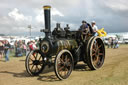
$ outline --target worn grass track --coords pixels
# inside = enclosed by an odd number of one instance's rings
[[[102,68],[95,71],[89,71],[88,68],[85,64],[81,62],[77,65],[75,70],[74,70],[69,78],[63,81],[58,81],[58,80],[55,75],[51,67],[50,71],[49,69],[46,69],[43,73],[38,76],[34,77],[31,77],[26,73],[24,63],[25,57],[15,58],[10,58],[12,59],[8,62],[4,62],[3,60],[0,60],[0,85],[128,85],[128,45],[121,45],[119,49],[106,49],[106,57],[104,65]]]

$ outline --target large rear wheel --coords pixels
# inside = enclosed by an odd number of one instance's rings
[[[83,62],[86,63],[87,63],[86,61],[86,59],[87,61],[86,56],[88,56],[87,52],[88,54],[88,49],[90,44],[95,36],[91,36],[93,37],[88,38],[87,42],[85,42],[85,44],[83,48],[84,50]],[[86,52],[86,53],[85,54],[85,52]]]
[[[92,39],[90,43],[89,42],[87,47],[86,54],[87,52],[86,60],[87,64],[91,70],[95,70],[101,68],[104,63],[105,55],[105,47],[103,42],[101,38],[97,36],[98,37],[95,37]]]

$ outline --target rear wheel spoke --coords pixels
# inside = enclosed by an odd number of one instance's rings
[[[101,45],[100,44],[98,48],[101,48],[103,46]]]
[[[96,49],[95,48],[92,49],[94,53],[95,51],[96,53]]]
[[[103,53],[99,53],[99,55],[103,55]]]

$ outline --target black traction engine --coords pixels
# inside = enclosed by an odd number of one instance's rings
[[[86,34],[85,34],[81,31],[78,30],[74,31],[70,31],[70,27],[67,25],[63,30],[58,22],[56,25],[56,27],[51,33],[51,28],[50,11],[51,7],[49,6],[45,6],[43,7],[44,9],[45,24],[45,28],[46,29],[42,30],[45,34],[45,36],[42,40],[40,37],[39,42],[39,49],[31,51],[26,58],[25,64],[27,72],[31,75],[39,75],[44,69],[47,65],[49,67],[54,66],[54,70],[57,77],[61,80],[65,79],[69,77],[73,69],[77,63],[77,62],[81,61],[85,61],[83,62],[88,65],[88,66],[91,70],[95,70],[101,68],[104,62],[105,56],[105,47],[103,42],[101,38],[97,36],[94,36],[91,29],[92,29],[90,25],[89,26],[90,32],[89,32]]]

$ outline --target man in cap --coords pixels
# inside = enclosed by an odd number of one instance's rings
[[[79,31],[82,31],[84,33],[82,34],[87,34],[89,32],[89,28],[86,21],[85,22],[83,19],[82,24],[80,27]]]
[[[86,40],[86,36],[89,32],[89,27],[86,21],[84,21],[83,19],[82,24],[79,29],[79,35],[78,36],[82,38],[80,39],[85,41]]]
[[[96,22],[94,21],[92,21],[92,28],[95,36],[99,35],[97,34],[98,28],[96,25]]]

